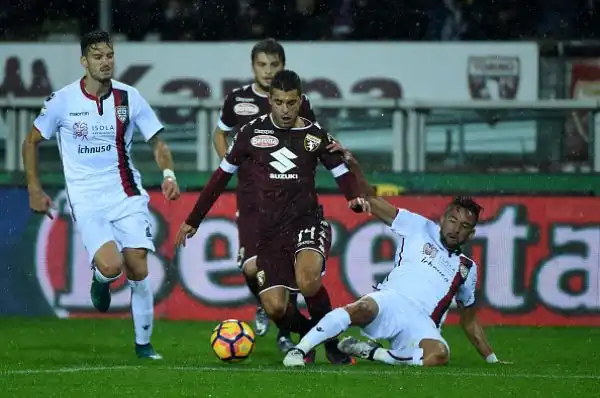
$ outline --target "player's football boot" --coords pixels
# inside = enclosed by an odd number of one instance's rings
[[[163,357],[154,350],[154,349],[151,343],[143,345],[137,344],[135,346],[136,355],[140,358],[146,358],[154,360],[159,360],[163,358]]]
[[[93,277],[91,286],[90,290],[90,294],[93,305],[99,312],[107,312],[110,307],[111,302],[111,298],[110,283],[103,283],[99,282]]]
[[[382,346],[372,341],[367,342],[361,341],[354,337],[347,337],[340,341],[337,347],[342,352],[348,355],[364,359],[373,360],[373,354],[376,349]]]
[[[316,351],[313,349],[306,354],[304,358],[304,362],[307,364],[314,364],[316,360]]]
[[[357,362],[349,355],[341,351],[335,341],[332,341],[325,344],[325,349],[326,357],[331,364],[344,365],[352,365]]]
[[[284,367],[305,367],[305,354],[301,349],[294,348],[289,351],[284,358],[283,363]]]
[[[294,348],[295,345],[289,336],[281,335],[279,335],[277,339],[277,343],[279,348],[282,352],[286,353],[293,348]]]
[[[262,306],[257,306],[255,320],[254,322],[255,326],[255,332],[257,336],[264,336],[268,332],[269,326],[269,318],[266,312]]]

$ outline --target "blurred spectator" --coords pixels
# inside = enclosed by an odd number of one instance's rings
[[[532,38],[564,39],[600,38],[600,17],[597,0],[330,0],[112,0],[112,16],[113,30],[131,40],[145,40],[151,32],[163,40],[180,41],[253,40],[269,36],[284,40],[513,40]],[[75,36],[98,27],[99,0],[53,0],[51,8],[43,0],[20,0],[0,8],[0,38],[4,40],[38,40],[50,34],[71,34]]]

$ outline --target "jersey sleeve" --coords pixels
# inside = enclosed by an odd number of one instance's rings
[[[430,221],[424,217],[418,214],[409,211],[405,209],[399,209],[397,214],[390,227],[393,232],[399,235],[405,236],[410,234],[412,232],[414,233],[415,229],[422,228]]]
[[[466,307],[474,306],[476,297],[475,298],[476,289],[478,274],[478,268],[477,264],[473,262],[468,275],[464,283],[460,285],[456,295],[456,300],[462,303]]]
[[[301,106],[300,115],[305,118],[318,125],[314,111],[312,107],[312,105],[307,95],[303,93],[303,101]]]
[[[133,122],[144,137],[146,141],[150,140],[153,136],[164,128],[162,124],[158,119],[154,111],[140,93],[137,89],[132,90],[134,103]]]
[[[319,148],[319,158],[322,164],[333,174],[334,178],[337,178],[349,172],[349,170],[343,158],[342,154],[336,152],[332,153],[326,147],[333,142],[333,137],[328,133],[324,133],[324,138],[323,138]]]
[[[244,126],[235,134],[231,143],[220,165],[220,168],[227,173],[232,174],[236,172],[239,167],[250,155],[250,146],[246,126]]]
[[[221,109],[219,118],[218,123],[218,128],[224,132],[231,132],[237,124],[237,116],[234,111],[234,96],[231,92],[226,98]]]
[[[39,114],[34,120],[33,125],[45,139],[50,139],[53,137],[60,127],[62,116],[62,104],[56,93],[52,93],[44,102]]]

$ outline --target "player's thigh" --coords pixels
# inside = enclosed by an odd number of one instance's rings
[[[141,196],[137,196],[129,198],[120,206],[118,215],[111,218],[114,234],[121,249],[143,249],[154,252],[155,248],[153,241],[152,230],[150,222],[150,213],[147,204],[147,199]]]
[[[377,314],[371,322],[363,326],[361,330],[362,334],[372,339],[385,339],[391,341],[397,337],[402,331],[405,325],[405,305],[402,301],[400,296],[395,292],[390,290],[379,290],[363,296],[363,298],[368,298],[375,302],[377,306]]]
[[[376,301],[372,298],[367,295],[362,297],[358,300],[352,303],[345,306],[344,309],[349,314],[352,326],[356,326],[363,327],[374,321],[379,312],[379,307]]]
[[[258,214],[239,214],[237,219],[238,239],[239,243],[238,258],[238,267],[248,276],[252,277],[256,275],[257,271],[257,267],[256,263],[257,253],[258,233],[257,235]]]
[[[258,271],[256,275],[260,296],[265,309],[270,316],[276,315],[280,313],[284,313],[287,306],[287,299],[285,302],[280,299],[284,293],[287,298],[287,291],[297,292],[298,288],[295,279],[293,261],[293,248],[279,237],[276,237],[259,242],[257,261]]]
[[[148,249],[144,248],[127,248],[123,248],[122,253],[127,274],[128,279],[138,281],[145,279],[148,275],[148,262],[147,264]]]
[[[435,362],[445,363],[450,354],[449,346],[432,320],[424,313],[418,312],[411,308],[407,313],[408,318],[404,320],[402,330],[392,342],[392,348],[399,352],[404,352],[403,356],[411,356],[415,349],[422,348],[423,352],[424,361],[429,357],[433,358]]]
[[[289,296],[289,290],[282,286],[273,286],[260,292],[261,303],[264,309],[271,319],[278,320],[283,318],[287,308]]]
[[[318,284],[315,288],[319,289],[321,277],[325,272],[326,263],[331,245],[331,227],[328,222],[320,218],[308,218],[303,222],[299,223],[300,227],[296,229],[295,244],[295,272],[297,281],[303,291],[310,286]]]
[[[79,210],[76,217],[75,224],[88,255],[89,264],[94,264],[104,275],[114,275],[119,273],[122,269],[123,261],[115,235],[110,222],[99,212]]]

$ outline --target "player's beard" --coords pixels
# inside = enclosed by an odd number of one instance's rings
[[[105,75],[101,72],[97,73],[99,74],[91,74],[92,78],[100,83],[105,84],[110,82],[113,76],[112,72],[107,75]]]

